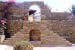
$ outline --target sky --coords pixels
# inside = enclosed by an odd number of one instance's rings
[[[73,4],[74,6],[75,4],[75,0],[16,0],[16,2],[20,2],[29,1],[44,1],[44,3],[48,5],[51,9],[52,12],[70,12],[69,8],[70,10]],[[8,1],[6,0],[0,0],[1,1]]]

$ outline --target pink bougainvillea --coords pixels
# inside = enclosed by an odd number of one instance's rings
[[[6,24],[6,21],[2,20],[0,20],[0,22],[4,25],[5,22]]]
[[[6,2],[15,2],[15,0],[9,0]]]

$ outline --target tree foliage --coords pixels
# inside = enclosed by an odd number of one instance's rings
[[[72,14],[75,15],[75,5],[72,5]]]

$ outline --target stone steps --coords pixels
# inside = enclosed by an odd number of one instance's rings
[[[52,47],[55,46],[56,47],[56,46],[59,46],[60,47],[60,46],[72,46],[72,43],[71,43],[62,37],[59,36],[57,33],[54,33],[53,31],[50,32],[50,34],[47,35],[47,34],[43,35],[43,36],[46,36],[42,38],[43,41],[42,41],[42,44],[41,44],[42,47],[47,46],[50,47],[50,46]],[[47,37],[46,37],[47,36]]]
[[[12,35],[11,38],[7,38],[7,39],[3,41],[4,42],[0,44],[12,45],[13,45],[18,42],[24,40],[28,40],[24,37],[26,36],[20,32],[16,33],[13,37]]]
[[[41,40],[40,41],[29,41],[30,43],[33,44],[35,47],[38,47],[41,46],[41,47],[44,47],[44,46],[47,47],[48,46],[48,47],[54,47],[54,46],[72,46],[72,44],[68,41],[62,37],[61,37],[57,33],[54,33],[52,30],[49,30],[50,29],[45,27],[43,28],[43,26],[41,25],[40,31],[41,30]],[[6,40],[5,39],[3,43],[0,44],[13,45],[16,43],[20,41],[26,41],[29,40],[29,34],[27,34],[27,32],[26,32],[30,28],[26,29],[27,26],[30,27],[30,26],[27,25],[22,31],[20,31],[15,34],[13,36],[11,36],[11,38],[8,38]],[[23,31],[25,31],[23,32]],[[26,24],[26,23],[25,23]],[[30,24],[29,25],[30,25]],[[25,26],[25,25],[24,25]],[[32,27],[32,26],[31,26]],[[34,26],[33,26],[34,27]],[[42,28],[43,28],[43,29]],[[43,31],[44,30],[44,31]],[[25,32],[25,33],[24,33]]]

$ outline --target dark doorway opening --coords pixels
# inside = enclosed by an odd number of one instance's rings
[[[5,38],[10,38],[10,33],[7,32],[7,28],[5,29],[4,30]],[[5,25],[6,27],[6,22]]]
[[[7,34],[7,29],[4,30],[5,38],[10,38],[10,34],[8,32]]]
[[[35,13],[37,11],[35,10],[30,10],[29,13],[29,15],[31,15]]]
[[[10,38],[10,33],[7,33],[7,29],[4,29],[5,38]]]
[[[41,39],[41,34],[39,30],[31,30],[30,33],[30,41],[40,41]]]

